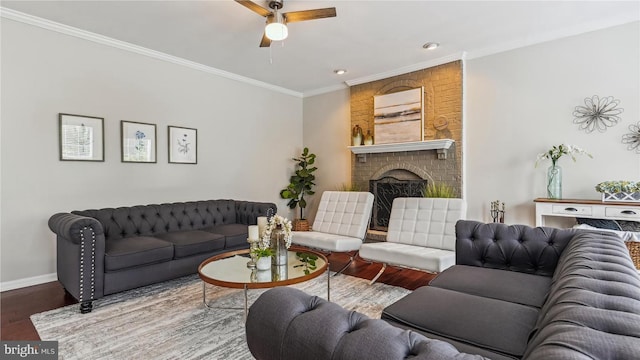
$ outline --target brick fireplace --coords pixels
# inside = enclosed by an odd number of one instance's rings
[[[418,196],[417,189],[427,183],[444,183],[453,187],[461,196],[462,188],[462,101],[462,60],[449,63],[381,80],[355,85],[350,88],[351,126],[359,125],[365,134],[369,131],[374,134],[374,145],[352,147],[352,183],[361,189],[372,191],[375,197],[374,210],[371,228],[383,232],[393,198],[399,196]],[[387,94],[420,87],[424,87],[424,143],[436,143],[432,146],[404,147],[400,144],[375,144],[373,98],[377,95]],[[386,184],[380,189],[378,184]],[[380,236],[384,239],[384,231]]]

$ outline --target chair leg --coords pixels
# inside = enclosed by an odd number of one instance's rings
[[[340,274],[350,266],[353,262],[355,257],[357,256],[358,252],[357,250],[356,253],[353,255],[351,256],[350,254],[350,259],[348,263],[341,269],[332,276],[336,276]]]
[[[357,256],[358,258],[366,263],[370,265],[371,263],[372,265],[373,261],[368,260],[364,258],[359,255],[359,253],[358,251]]]
[[[377,281],[377,280],[383,273],[386,269],[387,265],[386,263],[383,263],[383,265],[381,269],[375,277],[370,281],[370,285],[371,285]]]

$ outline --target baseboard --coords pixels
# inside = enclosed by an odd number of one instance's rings
[[[0,284],[0,291],[2,292],[41,284],[54,281],[57,281],[57,272],[48,274],[32,277],[10,281],[2,282]]]

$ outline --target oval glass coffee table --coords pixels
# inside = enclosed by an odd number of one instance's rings
[[[271,288],[304,282],[315,278],[327,272],[327,300],[330,301],[330,275],[328,259],[321,253],[304,248],[291,247],[288,251],[288,266],[273,266],[268,270],[260,270],[247,268],[247,260],[250,260],[249,249],[238,250],[220,254],[205,260],[198,268],[199,277],[203,280],[203,303],[208,308],[216,308],[206,301],[206,283],[227,288],[238,288],[244,290],[244,315],[246,320],[248,306],[248,299],[247,295],[248,289]],[[308,254],[317,256],[314,269],[300,260],[296,253]]]

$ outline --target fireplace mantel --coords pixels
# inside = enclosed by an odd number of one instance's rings
[[[439,139],[435,140],[427,140],[423,141],[402,143],[369,145],[353,146],[348,147],[351,151],[353,153],[357,155],[360,162],[366,162],[366,154],[375,153],[400,152],[407,151],[433,150],[437,150],[438,154],[438,159],[446,159],[447,151],[455,141],[451,139]]]

